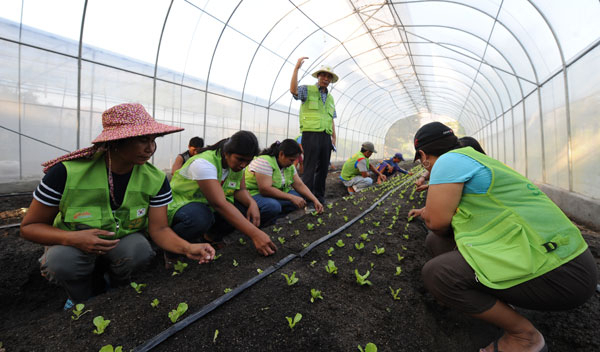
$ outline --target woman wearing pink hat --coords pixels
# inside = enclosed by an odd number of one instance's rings
[[[169,228],[167,220],[167,205],[172,199],[170,186],[164,173],[148,162],[156,150],[155,137],[183,130],[180,128],[157,123],[140,104],[121,104],[107,110],[102,115],[103,131],[93,142],[93,146],[73,152],[43,164],[45,175],[34,194],[34,199],[21,225],[21,236],[31,241],[46,245],[46,249],[40,261],[42,274],[49,280],[64,286],[71,301],[80,302],[102,291],[105,286],[101,275],[92,275],[101,271],[96,266],[104,266],[109,276],[111,286],[128,283],[133,272],[146,266],[155,254],[145,236],[146,231],[158,246],[170,251],[182,254],[201,263],[209,262],[214,256],[214,249],[208,244],[192,244],[180,238]],[[100,290],[96,289],[97,281],[101,281]]]

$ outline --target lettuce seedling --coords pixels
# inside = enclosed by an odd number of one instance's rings
[[[336,243],[337,246],[341,248],[345,246],[345,244],[340,238]]]
[[[228,293],[232,291],[232,289],[230,288],[225,288],[224,291],[224,293]]]
[[[360,224],[364,224],[364,220],[362,219],[360,219],[359,222]]]
[[[332,209],[333,205],[334,204],[328,203],[330,204],[326,204],[326,206],[328,209]]]
[[[213,339],[213,343],[216,343],[217,338],[219,333],[219,331],[217,328],[214,333]]]
[[[141,293],[143,288],[147,286],[146,284],[138,284],[135,282],[131,282],[130,285],[137,293],[138,294],[140,294]]]
[[[182,273],[184,270],[188,265],[187,263],[182,262],[178,260],[176,264],[174,264],[174,267],[173,267],[175,271],[172,274],[172,276],[174,276]]]
[[[414,218],[414,216],[410,216],[407,218],[407,222],[411,222]]]
[[[333,260],[328,260],[328,262],[325,268],[328,273],[333,275],[337,275],[338,271],[338,269]]]
[[[297,229],[294,230],[294,235],[298,236],[300,233],[301,232]]]
[[[391,229],[392,229],[394,225],[394,223],[392,223],[386,228]]]
[[[400,266],[398,266],[397,265],[396,270],[395,276],[397,276],[401,274],[402,270]]]
[[[217,260],[218,259],[223,255],[221,254],[215,254],[214,259],[213,257],[213,261]]]
[[[157,308],[157,307],[159,304],[159,300],[155,298],[150,304],[153,308]]]
[[[315,227],[316,226],[312,223],[307,223],[306,226],[308,231],[312,231]]]
[[[317,262],[318,261],[315,260],[311,261],[310,266],[313,267],[314,267],[314,266]]]
[[[368,237],[369,235],[368,233],[364,233],[359,236],[365,241],[369,241]]]
[[[122,346],[113,347],[112,345],[105,345],[104,347],[103,345],[99,351],[100,352],[121,352],[123,351]],[[0,351],[2,351],[1,346],[0,347]]]
[[[386,235],[388,236],[392,236],[392,232],[387,232]]]
[[[310,244],[309,242],[301,244],[303,245],[303,248],[307,248]]]
[[[312,211],[311,214],[311,215],[316,216],[318,216],[318,212],[315,210],[316,211]]]
[[[328,213],[328,218],[331,218],[332,217],[332,213]]]
[[[311,290],[311,298],[310,300],[313,304],[316,299],[320,299],[322,300],[323,298],[320,290],[312,289]]]
[[[258,274],[264,273],[263,272],[263,270],[259,268],[256,269],[256,270]]]
[[[243,238],[239,238],[239,240],[238,240],[241,245],[245,245],[246,243],[246,242]]]
[[[380,255],[384,253],[385,252],[385,248],[383,247],[380,248],[376,245],[375,244],[375,248],[372,252],[373,254]]]
[[[345,233],[345,236],[350,238],[351,236],[352,238],[352,234],[351,233],[347,233],[346,235]]]
[[[409,239],[409,235],[408,234],[404,234],[403,236],[405,239]]]
[[[375,344],[371,343],[367,343],[367,344],[364,349],[359,345],[358,346],[359,351],[362,352],[377,352],[377,348]]]
[[[283,245],[285,242],[285,238],[283,237],[278,237],[278,241]]]
[[[273,230],[273,232],[278,233],[284,228],[281,227],[275,227],[271,230]]]
[[[234,267],[237,267],[239,264],[234,258],[232,263]]]
[[[288,285],[289,286],[293,285],[299,281],[299,279],[294,275],[296,274],[295,271],[289,276],[286,274],[281,273],[283,274],[280,275],[284,276]]]
[[[367,279],[370,274],[370,271],[367,271],[366,274],[362,275],[361,276],[356,268],[355,270],[355,275],[358,283],[362,286],[366,284],[367,285],[371,286],[373,284],[368,280]]]
[[[370,235],[373,235],[374,233],[374,231],[373,230],[369,230],[366,232]]]
[[[397,253],[397,255],[398,261],[402,261],[405,257],[401,256],[400,253]]]
[[[389,287],[392,296],[394,300],[400,300],[399,294],[401,290],[401,288],[399,288],[396,290],[395,290],[391,287]]]
[[[322,218],[318,218],[317,220],[318,224],[317,226],[323,225],[324,223]]]
[[[102,334],[110,323],[110,320],[106,320],[101,316],[97,316],[93,319],[93,323],[96,327],[96,328],[93,332],[98,335]]]
[[[173,310],[168,313],[168,317],[169,317],[172,323],[176,323],[179,318],[187,311],[188,307],[188,305],[184,302],[181,303],[180,302],[176,310]]]
[[[351,256],[348,256],[348,259],[351,264],[354,260],[355,259]]]
[[[302,315],[300,313],[296,313],[296,314],[293,319],[293,321],[291,317],[285,317],[288,322],[290,329],[293,329],[296,324],[302,319]]]
[[[348,216],[344,215],[343,218],[346,223],[348,220]]]
[[[364,243],[360,242],[361,243],[355,243],[355,248],[358,250],[360,250],[364,248]]]
[[[407,246],[406,248],[404,245],[401,245],[402,250],[407,250]]]
[[[376,227],[379,227],[380,226],[380,222],[376,221],[374,223],[373,221],[373,225]]]
[[[327,255],[331,257],[334,250],[333,246],[332,248],[331,246],[327,251]]]
[[[91,312],[91,310],[82,311],[84,310],[85,305],[80,303],[75,305],[75,309],[71,312],[75,315],[71,316],[72,320],[77,320],[83,315],[89,312]]]

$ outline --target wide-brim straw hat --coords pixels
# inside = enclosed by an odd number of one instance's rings
[[[314,78],[318,78],[319,73],[324,72],[330,73],[333,77],[331,82],[334,83],[335,83],[338,81],[339,77],[334,73],[332,68],[331,67],[326,65],[322,65],[319,69],[312,74],[312,75]]]
[[[152,116],[147,112],[141,104],[121,104],[110,108],[102,113],[102,120],[103,130],[101,134],[92,141],[93,144],[128,138],[149,135],[163,135],[184,130],[184,128],[172,126],[156,122]]]
[[[91,142],[95,145],[89,147],[83,148],[43,163],[45,173],[53,166],[60,162],[82,158],[91,157],[101,149],[102,143],[129,138],[150,135],[164,135],[184,130],[184,128],[172,126],[156,122],[152,116],[151,117],[141,104],[126,103],[111,107],[102,114],[103,132]]]

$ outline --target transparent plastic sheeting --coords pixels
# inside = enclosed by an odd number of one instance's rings
[[[0,2],[0,136],[0,183],[40,178],[41,162],[86,145],[102,130],[100,116],[103,110],[122,102],[139,102],[161,122],[183,126],[186,131],[160,138],[154,164],[168,170],[177,153],[184,151],[189,139],[197,134],[211,144],[243,128],[255,132],[263,148],[275,141],[299,135],[298,115],[300,103],[289,94],[290,79],[298,57],[309,57],[299,71],[299,84],[315,84],[311,74],[323,64],[331,65],[340,79],[328,88],[336,101],[337,152],[332,154],[332,161],[343,161],[359,150],[362,142],[371,140],[379,151],[374,158],[386,158],[399,151],[411,158],[413,133],[424,123],[439,120],[452,126],[458,134],[477,137],[487,153],[539,182],[600,199],[600,172],[597,136],[599,132],[600,42],[600,3],[596,0],[429,0],[382,1],[352,0],[163,0],[150,2],[142,0],[4,0]]]

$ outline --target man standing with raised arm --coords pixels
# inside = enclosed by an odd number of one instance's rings
[[[332,149],[335,147],[336,139],[334,120],[336,116],[334,100],[327,88],[329,84],[337,82],[338,77],[329,66],[323,66],[311,75],[317,79],[317,84],[308,86],[304,85],[298,86],[298,71],[307,57],[300,57],[297,62],[291,80],[290,91],[295,99],[302,102],[299,115],[300,123],[300,130],[302,134],[302,147],[304,151],[304,172],[301,179],[322,204],[324,204],[325,188],[328,169]]]

